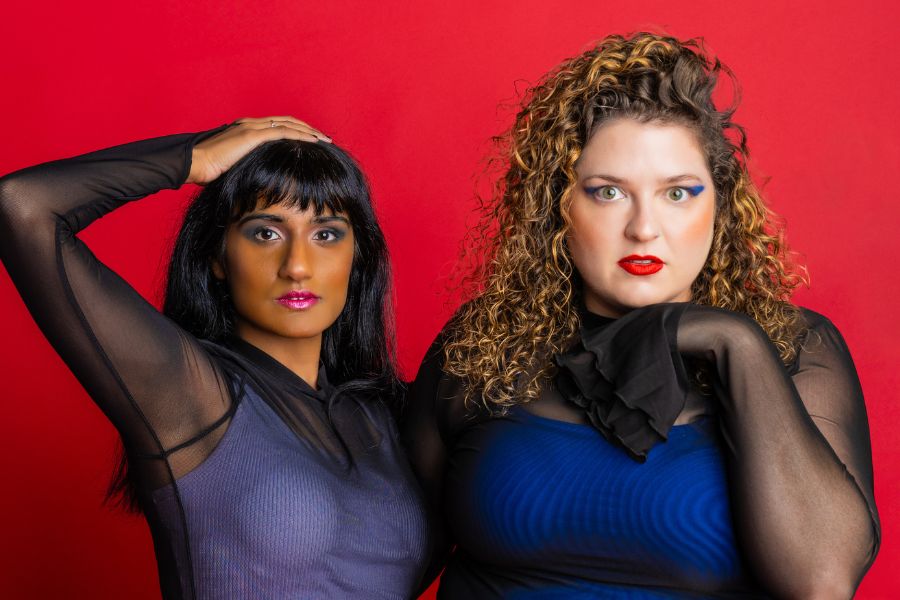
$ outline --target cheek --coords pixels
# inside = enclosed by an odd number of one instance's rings
[[[343,251],[339,253],[329,253],[325,260],[325,266],[324,271],[327,275],[328,285],[337,291],[341,290],[346,293],[353,264],[353,247],[351,243],[348,249],[342,249]]]
[[[608,253],[612,244],[609,238],[609,233],[612,229],[612,224],[598,218],[597,212],[586,210],[583,202],[576,200],[570,210],[570,218],[572,225],[567,237],[569,249],[577,268],[582,272],[598,262],[597,258]]]
[[[680,239],[684,249],[695,249],[698,253],[702,252],[704,255],[708,252],[712,238],[715,215],[714,208],[711,207],[705,210],[699,211],[685,225],[681,232]]]
[[[599,259],[609,253],[608,248],[609,244],[602,234],[593,230],[583,230],[576,233],[570,234],[568,238],[569,242],[570,253],[577,269],[583,274],[595,271],[603,263]]]
[[[226,254],[226,263],[229,282],[233,288],[249,288],[266,283],[267,280],[274,278],[273,271],[278,267],[272,266],[278,261],[266,253],[249,251],[245,248],[240,248],[238,243],[231,246]]]

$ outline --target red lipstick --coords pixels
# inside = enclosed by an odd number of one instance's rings
[[[632,275],[641,276],[651,275],[658,272],[663,268],[664,264],[662,260],[652,255],[629,255],[619,260],[618,265]]]
[[[303,310],[313,307],[321,298],[307,290],[300,290],[298,291],[291,291],[281,296],[277,300],[279,303],[287,308],[294,310]]]

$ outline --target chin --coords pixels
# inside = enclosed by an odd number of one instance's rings
[[[629,294],[628,296],[617,299],[620,305],[628,310],[639,308],[658,303],[670,301],[671,299],[669,295],[656,293],[640,293],[636,294]]]
[[[299,339],[312,338],[322,335],[325,330],[329,327],[331,323],[311,322],[300,323],[296,322],[290,323],[270,323],[265,329],[271,333],[279,337],[289,339]]]
[[[327,327],[325,328],[315,328],[293,329],[281,332],[280,334],[282,337],[294,339],[304,339],[317,337],[322,335]]]
[[[636,309],[659,303],[676,302],[685,302],[690,300],[690,292],[679,285],[675,285],[671,282],[653,281],[644,280],[640,281],[628,280],[630,281],[611,281],[593,288],[585,286],[585,292],[591,294],[598,305],[621,315]],[[603,293],[602,289],[615,292],[613,293]]]

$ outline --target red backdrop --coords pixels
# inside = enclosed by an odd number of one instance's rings
[[[882,553],[861,587],[859,598],[889,598],[900,562],[900,459],[896,445],[898,372],[889,343],[900,331],[886,309],[895,309],[900,287],[889,258],[898,254],[896,184],[900,60],[894,46],[899,11],[889,2],[694,2],[687,8],[667,0],[627,2],[519,0],[485,3],[383,1],[370,3],[286,1],[232,5],[206,0],[129,6],[117,1],[63,8],[36,1],[7,6],[0,24],[0,113],[4,118],[0,172],[139,138],[207,128],[244,116],[291,113],[321,128],[358,157],[369,176],[394,258],[401,357],[406,374],[412,375],[425,348],[449,313],[443,291],[472,205],[473,188],[491,137],[511,122],[508,104],[525,84],[605,34],[648,28],[686,37],[699,35],[737,74],[745,92],[737,118],[749,131],[754,170],[772,205],[787,218],[792,245],[805,254],[813,285],[798,295],[800,302],[830,316],[843,332],[853,352],[867,398],[873,439],[877,497],[884,525]],[[143,521],[100,505],[112,461],[115,434],[38,332],[5,273],[0,272],[0,369],[7,388],[0,422],[3,538],[0,548],[0,596],[7,598],[121,598],[158,598],[150,536]],[[151,299],[157,300],[165,259],[182,206],[192,191],[185,189],[130,206],[98,222],[84,236],[97,254]]]

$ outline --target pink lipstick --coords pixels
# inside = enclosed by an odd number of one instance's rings
[[[291,291],[281,296],[277,300],[279,303],[287,308],[294,310],[305,310],[315,305],[321,298],[307,290],[301,290],[299,291]]]
[[[632,275],[641,276],[651,275],[658,272],[663,268],[664,264],[662,260],[652,255],[629,255],[619,260],[618,265]]]

